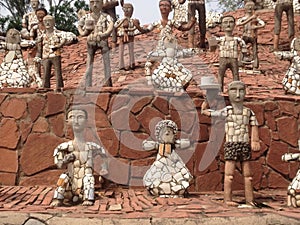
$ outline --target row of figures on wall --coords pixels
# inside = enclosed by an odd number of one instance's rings
[[[225,165],[224,174],[224,203],[229,206],[240,207],[261,207],[261,204],[256,202],[254,198],[252,181],[253,177],[251,166],[252,151],[260,151],[260,140],[258,130],[258,123],[254,112],[250,109],[244,106],[244,100],[246,93],[245,83],[238,81],[233,81],[228,85],[229,105],[219,109],[213,106],[211,100],[216,98],[208,95],[214,95],[215,90],[219,90],[219,85],[215,82],[213,77],[204,77],[202,87],[206,92],[208,97],[203,102],[201,106],[201,114],[224,121],[225,131],[224,154]],[[85,136],[85,132],[88,121],[88,114],[84,107],[78,106],[73,106],[67,113],[67,123],[73,128],[74,139],[63,143],[57,146],[54,151],[54,161],[58,168],[67,167],[66,171],[60,175],[53,197],[52,206],[60,206],[67,203],[74,204],[81,203],[86,206],[93,205],[95,198],[95,183],[94,172],[98,173],[100,183],[102,183],[110,172],[108,164],[109,158],[104,148],[93,142],[86,141]],[[177,139],[178,127],[176,123],[168,118],[157,123],[154,134],[156,140],[144,140],[141,147],[146,151],[157,150],[157,155],[155,160],[146,172],[143,178],[143,184],[150,194],[157,197],[173,198],[184,197],[188,197],[188,189],[192,183],[193,177],[185,163],[176,152],[184,150],[194,144],[188,139]],[[232,195],[232,185],[234,181],[234,172],[237,164],[241,165],[244,180],[245,192],[245,204],[241,204],[235,201]],[[300,207],[300,169],[296,176],[292,181],[288,188],[288,206]],[[282,156],[282,160],[287,162],[294,161],[300,161],[300,153],[287,153]],[[101,165],[96,167],[101,171],[95,171],[94,160],[98,154],[101,159]]]
[[[87,58],[85,78],[85,86],[93,86],[93,68],[96,51],[101,50],[104,68],[104,79],[103,86],[112,86],[111,74],[109,37],[111,37],[111,46],[116,47],[119,42],[119,70],[125,69],[124,56],[124,47],[128,45],[129,55],[129,69],[135,69],[134,46],[134,36],[155,30],[159,32],[157,47],[147,55],[147,60],[145,64],[145,72],[148,83],[159,89],[172,92],[185,91],[193,77],[191,72],[182,65],[178,59],[182,57],[191,57],[201,53],[202,49],[206,49],[206,27],[213,23],[220,23],[225,36],[217,37],[212,36],[208,38],[209,49],[213,51],[219,46],[219,64],[218,81],[223,91],[225,73],[227,69],[232,70],[233,80],[239,80],[239,67],[243,65],[258,69],[259,65],[257,34],[259,29],[265,27],[265,22],[258,17],[255,9],[259,6],[257,1],[245,1],[245,15],[236,21],[233,16],[227,15],[222,17],[214,15],[207,21],[204,0],[159,0],[161,19],[147,26],[142,26],[138,19],[132,18],[134,9],[133,5],[120,0],[125,16],[117,20],[115,7],[119,5],[119,1],[90,0],[90,11],[79,10],[78,15],[78,31],[81,36],[87,36]],[[60,90],[64,85],[61,64],[62,46],[77,43],[77,38],[73,33],[61,31],[55,28],[55,19],[43,8],[39,8],[39,0],[30,0],[33,11],[25,15],[22,21],[23,28],[20,33],[16,30],[11,30],[7,32],[6,42],[1,42],[0,47],[6,50],[6,55],[1,65],[0,87],[28,87],[34,84],[39,87],[50,88],[51,69],[53,66],[56,79],[56,89]],[[280,59],[291,60],[291,65],[282,82],[285,90],[290,93],[299,94],[300,81],[298,69],[299,65],[297,40],[294,36],[294,13],[292,0],[277,0],[275,5],[274,54]],[[282,12],[288,14],[289,36],[291,43],[291,52],[286,52],[279,51],[279,37],[281,29]],[[173,32],[174,28],[181,31],[188,31],[188,49],[180,48]],[[235,25],[244,27],[242,37],[233,36]],[[31,48],[28,52],[27,62],[24,61],[21,47]],[[154,61],[161,61],[160,65],[156,68],[152,68]],[[195,32],[195,24],[199,24],[199,38]],[[174,7],[174,19],[169,19],[170,13]],[[41,79],[41,64],[43,69],[43,76]],[[195,45],[195,39],[199,39],[199,43]]]

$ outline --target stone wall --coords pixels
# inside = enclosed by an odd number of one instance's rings
[[[72,89],[59,93],[37,91],[33,89],[7,89],[0,93],[0,112],[1,116],[0,129],[0,183],[6,185],[55,185],[58,177],[62,170],[56,169],[53,163],[53,150],[59,143],[72,138],[72,132],[65,122],[65,113],[69,106],[75,104],[84,106],[89,112],[89,124],[87,132],[87,139],[101,143],[109,154],[109,169],[108,184],[117,184],[129,186],[141,186],[144,173],[155,159],[156,151],[147,152],[142,150],[141,145],[142,141],[148,138],[153,138],[154,125],[162,118],[172,119],[178,124],[180,131],[178,138],[188,138],[192,140],[193,144],[188,150],[177,150],[195,177],[191,190],[201,191],[216,190],[222,190],[222,182],[224,174],[224,164],[222,146],[224,131],[217,121],[212,121],[207,117],[200,115],[200,108],[203,98],[201,93],[196,92],[185,94],[173,94],[161,92],[154,92],[150,89],[130,89],[102,88],[101,92],[97,89],[90,89],[86,91]],[[268,188],[285,188],[296,173],[299,164],[281,162],[281,155],[287,152],[298,152],[298,142],[300,131],[300,101],[288,97],[268,100],[246,98],[246,105],[256,113],[259,124],[259,130],[262,147],[261,151],[253,153],[254,186],[256,190]],[[243,189],[243,183],[240,168],[236,168],[235,189]],[[97,158],[95,162],[95,175],[99,170],[101,159]]]

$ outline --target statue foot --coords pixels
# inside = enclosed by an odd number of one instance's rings
[[[63,205],[63,200],[58,199],[54,199],[51,203],[50,205],[54,207],[58,207]]]
[[[93,201],[85,200],[84,202],[83,200],[82,206],[91,206],[95,203]]]
[[[233,201],[224,201],[224,202],[227,206],[234,207],[238,206],[238,203],[237,203]]]

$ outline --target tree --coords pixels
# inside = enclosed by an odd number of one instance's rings
[[[242,7],[243,7],[244,0],[218,0],[218,5],[219,5],[222,10],[223,8],[223,12],[230,11],[234,11]],[[207,0],[207,2],[212,2],[214,1],[215,3],[215,0]]]

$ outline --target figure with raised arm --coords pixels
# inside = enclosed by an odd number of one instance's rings
[[[33,26],[37,24],[38,24],[38,19],[36,14],[36,10],[38,9],[40,4],[39,0],[30,0],[30,4],[33,11],[30,12],[25,14],[22,19],[22,27],[21,34],[22,38],[26,39],[30,39],[30,31]]]
[[[85,206],[89,206],[94,204],[95,197],[94,194],[94,188],[95,180],[93,175],[94,169],[94,165],[93,161],[96,155],[100,155],[103,161],[101,168],[99,180],[101,181],[104,175],[108,174],[107,165],[107,160],[105,151],[102,147],[95,143],[86,141],[85,136],[85,131],[88,120],[88,115],[86,110],[77,106],[70,109],[67,113],[67,119],[68,125],[72,126],[74,135],[74,139],[70,141],[58,145],[54,151],[54,161],[58,168],[60,168],[66,165],[68,170],[62,174],[61,174],[57,183],[57,188],[55,189],[53,199],[51,205],[54,206],[61,206],[64,204],[64,200],[70,200],[73,205],[80,202]]]
[[[223,109],[219,110],[214,110],[208,109],[208,104],[205,100],[201,107],[201,113],[207,116],[214,117],[222,117],[225,121],[225,138],[224,151],[225,167],[224,190],[224,202],[230,206],[237,206],[238,204],[232,200],[232,183],[234,179],[234,174],[236,163],[240,163],[242,170],[244,179],[245,191],[246,205],[250,207],[256,206],[254,199],[252,181],[253,177],[250,165],[251,155],[251,150],[255,151],[259,151],[260,147],[260,144],[258,132],[258,123],[253,111],[243,105],[244,98],[246,93],[245,84],[240,81],[233,81],[228,86],[228,91],[229,99],[231,104]],[[251,128],[251,145],[249,142],[250,138],[249,125]]]
[[[100,48],[102,56],[104,67],[104,76],[105,80],[103,86],[112,86],[111,73],[110,60],[110,56],[108,43],[108,39],[112,32],[114,27],[114,23],[112,17],[107,14],[103,12],[103,4],[104,0],[89,0],[90,8],[91,12],[86,14],[79,19],[78,26],[78,31],[81,36],[87,36],[87,61],[85,77],[85,86],[92,86],[92,80],[94,61],[96,51]]]
[[[250,54],[248,56],[244,56],[245,63],[252,64],[254,69],[259,67],[258,49],[257,36],[257,30],[262,28],[265,26],[265,22],[258,17],[255,12],[255,3],[252,1],[247,1],[245,4],[245,16],[237,20],[237,26],[243,26],[243,34],[242,38],[245,42],[246,44],[250,43],[252,48],[252,58]]]

